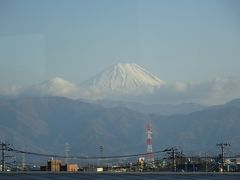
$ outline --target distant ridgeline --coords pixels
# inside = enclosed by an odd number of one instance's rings
[[[151,120],[153,131],[153,150],[161,149],[174,146],[180,146],[184,150],[188,150],[211,151],[216,149],[216,142],[221,142],[225,141],[231,143],[233,152],[240,148],[238,141],[240,138],[239,130],[240,124],[240,100],[235,100],[223,105],[204,108],[195,112],[164,115],[155,113],[149,114],[143,109],[139,112],[128,109],[124,105],[111,107],[104,107],[95,103],[87,103],[79,100],[75,100],[59,97],[49,97],[27,98],[0,99],[0,119],[2,119],[0,127],[0,135],[2,139],[20,148],[24,146],[28,147],[28,149],[42,152],[46,152],[64,153],[64,144],[68,142],[71,148],[70,152],[74,154],[91,155],[99,154],[99,145],[104,146],[104,153],[109,155],[114,154],[124,154],[140,152],[146,152],[146,131],[145,127],[148,120]]]

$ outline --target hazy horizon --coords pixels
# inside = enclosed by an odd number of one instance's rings
[[[33,1],[1,0],[0,5],[0,94],[7,94],[16,93],[19,88],[35,85],[55,77],[60,77],[76,84],[80,83],[103,71],[110,66],[119,62],[124,63],[136,63],[171,86],[170,91],[175,91],[179,93],[164,94],[168,97],[172,96],[184,99],[180,101],[199,100],[204,93],[205,99],[215,96],[211,103],[220,103],[240,96],[240,73],[239,69],[240,45],[240,15],[239,10],[240,4],[238,0],[226,1],[192,1],[188,0],[180,1],[146,1],[142,0],[126,1],[112,1],[108,0],[96,1],[68,1],[62,0],[54,1]],[[186,94],[181,95],[180,91]],[[211,93],[207,92],[210,88]]]

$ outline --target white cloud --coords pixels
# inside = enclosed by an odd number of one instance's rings
[[[239,98],[240,96],[240,77],[230,77],[226,78],[217,78],[211,82],[210,89],[207,94],[203,99],[206,103],[213,104],[217,104],[225,102],[235,98]]]
[[[147,103],[159,103],[163,104],[168,103],[185,103],[192,102],[210,105],[218,104],[222,104],[235,98],[240,98],[240,77],[230,77],[226,78],[217,78],[213,80],[209,81],[199,82],[184,82],[166,83],[166,85],[157,91],[153,94],[143,95],[140,97],[131,97],[131,100],[136,101],[136,100]]]
[[[22,87],[13,85],[11,86],[0,86],[0,96],[16,96],[20,94],[23,89]]]
[[[88,95],[86,91],[80,87],[72,83],[61,78],[53,78],[49,80],[32,86],[26,89],[25,90],[22,94],[22,95],[29,96],[61,96],[70,98],[75,99],[87,97]]]
[[[64,80],[60,78],[54,78],[39,84],[32,86],[28,88],[24,88],[15,86],[5,87],[0,87],[0,96],[16,96],[20,95],[29,96],[62,96],[74,99],[82,98],[89,99],[113,98],[116,100],[123,100],[138,101],[146,103],[174,103],[193,102],[206,104],[210,105],[215,104],[221,104],[232,99],[240,97],[240,77],[229,77],[227,78],[217,78],[211,81],[199,82],[183,82],[167,83],[156,91],[155,93],[143,94],[141,96],[134,94],[126,95],[113,93],[103,93],[96,90],[88,90],[68,81]]]
[[[188,86],[188,84],[181,82],[176,82],[173,86],[175,87],[173,88],[177,91],[175,92],[183,92],[187,90]]]

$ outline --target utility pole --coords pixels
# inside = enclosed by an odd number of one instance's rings
[[[100,167],[103,167],[103,146],[101,145],[99,146],[100,154]]]
[[[169,149],[165,149],[164,152],[169,152],[167,153],[171,156],[168,158],[172,159],[172,171],[175,172],[177,171],[176,158],[176,154],[179,154],[178,150],[177,152],[178,149],[174,147],[173,147]]]
[[[208,169],[207,164],[207,153],[205,153],[205,172],[207,172],[207,167]]]
[[[218,143],[220,144],[216,144],[216,146],[220,147],[221,151],[221,166],[219,170],[222,171],[224,171],[224,160],[225,162],[224,153],[224,148],[228,146],[230,146],[230,144],[228,143]]]
[[[176,172],[176,150],[178,149],[174,148],[171,148],[172,154],[172,168],[173,172]]]
[[[25,171],[26,164],[26,160],[25,153],[22,153],[22,170]],[[22,149],[22,151],[26,151],[26,146],[23,146]]]
[[[2,168],[2,172],[3,172],[5,168],[4,167],[5,162],[4,161],[4,156],[5,158],[4,152],[6,145],[6,144],[2,142],[1,144],[2,148],[1,151],[2,149],[2,162],[1,160]]]
[[[7,146],[6,143],[2,142],[1,144],[2,156],[1,164],[2,168],[2,172],[5,171],[5,151]]]

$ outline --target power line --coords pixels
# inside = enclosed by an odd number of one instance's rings
[[[124,155],[108,156],[68,156],[68,158],[73,159],[80,159],[84,160],[89,159],[93,160],[96,159],[117,159],[128,158],[140,156],[145,156],[149,153],[141,153],[137,154]],[[8,151],[12,151],[18,153],[22,153],[32,155],[46,157],[51,157],[62,158],[66,158],[66,156],[53,154],[40,153],[27,151],[20,150],[9,148]],[[166,150],[160,150],[158,151],[153,152],[151,153],[156,154],[166,152]]]
[[[147,156],[148,153],[140,153],[136,154],[123,155],[107,156],[73,156],[68,156],[69,159],[76,159],[85,160],[106,159],[117,159],[128,158],[142,156]],[[12,151],[18,153],[22,153],[30,155],[46,157],[66,158],[66,156],[62,155],[52,154],[40,153],[28,151],[26,151],[10,148],[9,147],[5,150],[10,151]],[[153,152],[151,153],[156,154],[163,153],[171,151],[172,153],[172,148],[170,149],[166,149]],[[207,156],[207,158],[216,158],[216,156]],[[237,156],[228,156],[228,158],[234,158]],[[187,156],[190,157],[199,157],[197,156]]]

